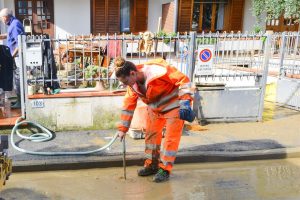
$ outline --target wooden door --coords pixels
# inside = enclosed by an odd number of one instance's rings
[[[194,1],[192,0],[180,0],[179,7],[179,9],[178,14],[179,12],[178,19],[178,32],[183,32],[190,31],[192,26],[193,5]]]
[[[216,31],[216,27],[217,15],[216,17],[218,6],[219,8],[219,4],[216,3],[212,1],[208,3],[197,3],[199,4],[194,3],[193,8],[192,26],[191,29],[193,31],[202,32],[202,31],[206,32],[210,32],[210,31],[214,32]]]
[[[245,0],[229,0],[228,6],[229,6],[227,10],[228,12],[227,21],[227,26],[225,30],[229,32],[230,31],[235,31],[233,32],[242,31],[243,27],[243,17]]]
[[[93,35],[111,33],[109,34],[115,33],[119,33],[120,31],[120,0],[92,0],[92,31]]]
[[[37,35],[42,34],[47,34],[51,37],[55,36],[54,35],[54,7],[53,0],[15,0],[15,10],[16,16],[22,23],[25,19],[25,25],[29,25],[29,23],[28,19],[31,20],[33,34]]]
[[[131,6],[130,4],[131,9],[131,13],[130,26],[131,32],[135,33],[142,32],[146,31],[148,26],[148,0],[131,0]]]

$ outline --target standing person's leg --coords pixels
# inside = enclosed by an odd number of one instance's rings
[[[11,106],[11,108],[16,109],[22,108],[21,107],[21,101],[20,84],[20,71],[21,65],[20,67],[19,57],[16,57],[15,60],[16,69],[14,69],[14,88],[17,96],[17,100],[15,104]]]
[[[160,118],[160,115],[155,113],[149,108],[147,108],[148,118],[144,120],[147,120],[146,124],[145,145],[145,155],[146,161],[145,159],[144,167],[138,171],[138,175],[141,176],[146,176],[154,174],[157,172],[158,168],[160,154],[160,150],[162,137],[162,132],[165,122],[164,118]]]
[[[170,172],[171,172],[176,156],[176,154],[178,150],[180,139],[181,137],[184,124],[184,121],[179,118],[179,108],[176,108],[165,114],[164,117],[166,120],[166,130],[164,143],[160,157],[161,162],[159,165],[160,170],[158,172],[155,176],[153,180],[156,182],[162,182],[168,180]]]

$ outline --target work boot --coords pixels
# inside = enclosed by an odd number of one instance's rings
[[[153,178],[153,182],[154,182],[158,183],[167,181],[169,178],[169,176],[170,172],[161,168],[160,168]]]
[[[145,167],[143,167],[137,171],[139,177],[140,176],[147,176],[152,175],[157,173],[158,169],[157,167],[149,166]]]

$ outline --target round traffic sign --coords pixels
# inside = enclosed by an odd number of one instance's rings
[[[202,62],[207,62],[211,60],[212,56],[212,52],[208,49],[204,49],[200,52],[199,57]]]

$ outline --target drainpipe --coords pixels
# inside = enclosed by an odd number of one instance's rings
[[[176,32],[179,30],[177,30],[178,26],[178,14],[179,0],[174,0],[174,10],[175,8],[174,17],[174,23],[175,21],[173,29],[175,33]]]
[[[19,64],[20,68],[16,70],[20,70],[19,75],[20,73],[20,82],[21,100],[21,110],[22,116],[21,116],[24,120],[26,117],[26,107],[28,104],[28,93],[27,76],[24,76],[27,74],[27,70],[24,61],[24,50],[25,46],[24,45],[26,42],[26,36],[24,35],[19,35],[18,38],[19,57]]]

